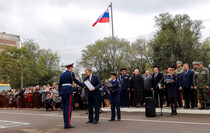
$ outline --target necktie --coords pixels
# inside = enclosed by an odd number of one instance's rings
[[[90,77],[88,75],[87,80],[91,81],[90,80]]]

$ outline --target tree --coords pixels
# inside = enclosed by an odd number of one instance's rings
[[[58,55],[51,50],[49,49],[40,49],[38,44],[33,40],[28,40],[23,43],[23,47],[21,48],[6,46],[3,51],[3,52],[0,53],[0,82],[5,83],[10,83],[13,88],[20,88],[20,84],[21,84],[20,80],[21,70],[21,51],[23,55],[23,70],[24,86],[26,87],[32,85],[42,85],[55,82],[58,82],[59,75],[61,74],[60,68],[59,63],[60,65],[60,59]]]
[[[18,47],[13,47],[5,46],[4,50],[0,53],[0,61],[1,59],[0,66],[0,82],[3,83],[10,83],[12,87],[20,86],[21,64],[20,65],[21,54],[21,49],[16,48]],[[26,52],[25,49],[22,49],[22,50],[24,53]]]
[[[202,25],[202,21],[196,20],[191,20],[189,16],[185,14],[183,15],[178,14],[174,16],[168,13],[164,13],[157,16],[155,18],[155,25],[157,28],[157,32],[154,36],[154,38],[150,43],[151,52],[150,55],[152,59],[152,63],[161,67],[173,65],[178,60],[180,60],[187,63],[190,63],[197,59],[198,47],[199,49],[200,44],[199,40],[201,36],[201,32],[200,32],[203,27]]]
[[[197,56],[198,54],[198,59],[199,61],[203,61],[204,65],[204,66],[208,66],[209,63],[210,65],[210,37],[209,37],[203,42],[202,43],[199,47],[199,50]]]
[[[151,67],[150,59],[148,53],[149,51],[148,46],[148,42],[146,40],[139,38],[134,42],[133,42],[131,46],[130,47],[129,53],[127,54],[129,54],[129,58],[127,58],[127,62],[129,62],[129,64],[127,64],[129,71],[130,72],[134,71],[132,70],[136,68],[137,68],[141,71],[143,72],[147,67]]]
[[[104,79],[105,78],[109,78],[110,74],[110,72],[114,70],[113,67],[113,52],[112,48],[113,48],[112,42],[112,38],[110,37],[106,38],[106,37],[102,40],[98,40],[93,44],[88,45],[85,50],[82,50],[82,58],[80,62],[80,63],[83,67],[88,68],[86,67],[93,68],[99,74],[100,78]],[[129,42],[123,39],[115,38],[116,56],[116,70],[118,71],[123,67],[127,66],[128,62],[127,63],[125,59],[129,56],[129,53],[128,52],[130,47]]]

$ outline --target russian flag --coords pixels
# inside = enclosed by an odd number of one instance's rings
[[[92,26],[94,27],[97,23],[104,23],[109,22],[109,8],[107,8],[107,9],[96,21]]]

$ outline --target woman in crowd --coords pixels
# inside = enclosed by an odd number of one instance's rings
[[[74,108],[75,110],[79,110],[80,94],[79,88],[77,84],[74,84],[73,91],[73,98]]]
[[[164,79],[165,83],[166,89],[168,93],[168,97],[170,101],[171,109],[171,115],[177,115],[177,110],[176,112],[177,107],[177,103],[176,105],[177,101],[176,102],[177,95],[177,91],[178,93],[176,85],[177,81],[176,76],[173,72],[172,68],[170,68],[168,69],[168,73],[165,77],[165,81]]]
[[[110,107],[110,92],[104,87],[103,91],[104,93],[103,97],[105,105],[105,107]]]
[[[134,102],[136,103],[136,107],[141,107],[141,102],[143,102],[144,98],[143,94],[144,92],[144,82],[142,76],[139,75],[139,70],[137,69],[135,69],[134,72],[135,75],[131,78],[131,89],[134,90]]]
[[[28,93],[28,107],[31,108],[32,108],[32,95],[33,97],[32,89],[30,89]]]

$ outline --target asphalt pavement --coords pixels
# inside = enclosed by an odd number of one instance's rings
[[[111,115],[109,111],[104,110],[104,112],[100,114],[100,120],[98,124],[86,124],[87,119],[88,121],[88,116],[84,110],[80,111],[73,111],[72,118],[72,123],[76,127],[72,129],[64,129],[63,124],[62,111],[46,111],[43,109],[0,109],[0,133],[62,133],[72,132],[77,133],[210,133],[210,114],[190,114],[180,113],[176,116],[171,117],[169,113],[166,112],[162,117],[155,117],[151,118],[145,117],[145,112],[130,112],[122,111],[122,121],[111,121],[113,122],[108,121]]]

